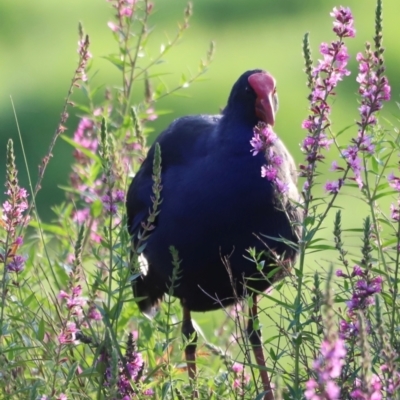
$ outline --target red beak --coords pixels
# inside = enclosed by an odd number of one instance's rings
[[[256,114],[258,118],[271,126],[273,126],[275,122],[275,116],[274,101],[273,97],[275,93],[276,88],[276,84],[275,80],[271,75],[266,72],[258,72],[260,73],[255,73],[248,77],[248,81],[251,86],[255,92],[257,96],[255,107]]]

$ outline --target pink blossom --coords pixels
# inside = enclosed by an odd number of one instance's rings
[[[107,23],[108,27],[114,32],[118,32],[120,28],[119,27],[119,26],[110,21],[110,22]]]
[[[395,176],[393,173],[390,173],[387,178],[390,186],[396,190],[400,192],[400,178]]]
[[[122,7],[120,10],[120,15],[122,16],[131,17],[132,15],[132,8],[130,7]]]
[[[240,373],[244,370],[243,365],[236,362],[232,365],[232,371],[235,373]]]
[[[267,180],[272,181],[273,181],[276,179],[277,175],[277,171],[274,167],[270,165],[266,166],[265,165],[261,167],[261,176],[267,178]]]
[[[88,318],[94,320],[102,320],[102,316],[100,312],[94,307],[96,306],[91,306],[88,312]]]
[[[330,182],[328,181],[325,185],[325,187],[324,187],[326,191],[332,194],[337,194],[343,184],[343,182],[339,179],[340,180]]]
[[[353,268],[352,276],[363,276],[363,272],[360,266],[359,265],[355,265]]]
[[[58,337],[60,344],[75,344],[79,343],[76,339],[76,334],[79,330],[74,322],[67,322],[65,327]]]

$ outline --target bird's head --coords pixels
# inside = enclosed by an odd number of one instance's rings
[[[228,114],[239,116],[254,125],[259,121],[262,121],[269,125],[273,126],[275,122],[275,117],[278,107],[278,100],[276,92],[276,81],[269,73],[262,70],[257,69],[243,73],[234,85],[230,94],[224,114]]]

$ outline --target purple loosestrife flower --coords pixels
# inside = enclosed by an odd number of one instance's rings
[[[390,207],[391,215],[392,220],[396,222],[400,222],[400,197],[397,199],[397,205],[396,205],[392,203]],[[397,191],[399,196],[400,196],[400,183],[400,178],[395,176],[392,172],[388,176],[388,180],[389,184],[393,189]]]
[[[82,307],[86,304],[86,300],[80,296],[82,292],[82,289],[80,285],[76,286],[72,288],[72,293],[70,294],[66,293],[65,291],[61,290],[58,296],[61,299],[65,299],[66,301],[66,305],[69,310],[71,314],[79,317],[83,315]]]
[[[260,122],[254,127],[253,134],[254,132],[253,138],[249,141],[252,147],[251,151],[255,157],[260,151],[264,151],[268,164],[261,166],[261,176],[266,178],[269,181],[273,183],[278,193],[282,194],[288,191],[288,185],[279,178],[279,173],[280,167],[283,163],[282,159],[274,150],[274,144],[278,138],[269,125]]]
[[[340,376],[341,370],[344,363],[344,359],[346,355],[346,350],[342,339],[337,339],[328,340],[326,337],[321,344],[321,353],[319,358],[314,361],[313,368],[316,373],[317,377],[316,379],[311,378],[306,384],[305,398],[309,400],[340,400],[340,389],[334,380]]]
[[[243,395],[245,392],[246,387],[248,384],[250,380],[250,376],[245,371],[243,365],[235,362],[232,366],[232,370],[235,376],[233,384],[233,388],[237,391],[239,395]]]
[[[76,333],[80,331],[79,330],[76,326],[75,322],[74,322],[68,321],[70,322],[67,322],[64,328],[58,337],[59,343],[64,345],[65,344],[78,344],[79,342],[76,338]]]
[[[84,148],[89,150],[94,153],[97,151],[98,145],[98,140],[96,134],[95,126],[93,121],[88,118],[84,117],[80,121],[76,130],[73,138],[75,142]],[[87,156],[79,149],[75,149],[73,155],[77,162],[82,165],[87,165],[93,161]]]
[[[382,284],[383,280],[381,276],[377,276],[372,278],[368,276],[367,272],[358,265],[354,265],[351,277],[356,277],[360,278],[355,282],[353,291],[352,298],[347,304],[349,312],[349,316],[352,316],[356,310],[363,310],[369,305],[373,303],[373,295],[382,292]],[[337,277],[350,278],[346,274],[336,272]]]
[[[118,372],[117,383],[119,398],[125,399],[130,399],[135,397],[139,394],[146,396],[152,396],[154,393],[152,389],[145,389],[143,390],[139,384],[143,374],[144,366],[144,361],[141,354],[136,349],[134,341],[134,333],[129,333],[125,358],[125,362],[118,361]],[[105,385],[109,387],[112,376],[111,367],[107,367],[105,373]],[[100,360],[107,363],[110,362],[109,357],[102,355]]]
[[[10,272],[14,272],[18,274],[19,273],[23,271],[25,265],[26,257],[18,255],[14,255],[11,262],[7,264],[7,270]]]
[[[323,42],[320,47],[320,52],[322,57],[317,66],[313,68],[311,72],[312,90],[310,97],[310,114],[306,120],[302,122],[302,128],[308,131],[307,137],[303,140],[302,149],[306,156],[307,166],[301,166],[301,176],[305,177],[307,183],[303,188],[307,191],[312,186],[314,178],[314,170],[317,162],[322,161],[325,157],[321,152],[322,148],[328,150],[333,140],[328,139],[325,132],[330,125],[329,117],[331,110],[327,102],[329,97],[335,95],[334,90],[337,85],[344,77],[349,75],[350,71],[346,69],[349,56],[346,47],[343,42],[344,37],[355,37],[355,31],[353,25],[353,19],[350,9],[341,7],[339,9],[334,8],[331,14],[335,19],[333,26],[333,30],[338,37],[338,40],[333,41],[329,44]],[[328,182],[325,188],[329,192],[336,195],[345,181]]]
[[[117,212],[117,205],[123,202],[125,197],[125,193],[121,190],[117,190],[113,191],[109,190],[106,195],[102,196],[101,199],[103,206],[106,211],[112,215],[115,215]]]
[[[24,212],[28,209],[28,204],[27,199],[28,195],[26,190],[19,187],[17,182],[16,186],[12,186],[7,184],[8,188],[6,195],[8,196],[8,200],[5,201],[2,206],[2,224],[7,232],[10,236],[10,238],[15,238],[16,227],[26,225],[30,217],[24,216]]]
[[[354,38],[355,36],[355,30],[353,26],[353,17],[350,8],[339,7],[339,10],[335,7],[330,15],[335,18],[333,31],[341,38],[349,37]]]
[[[400,374],[397,369],[398,368],[394,360],[398,358],[398,354],[391,349],[392,354],[386,354],[386,356],[388,363],[381,366],[380,369],[383,375],[381,380],[386,383],[382,389],[385,390],[388,396],[387,398],[390,399],[395,398],[394,395],[399,392],[400,386]]]
[[[100,312],[98,311],[94,305],[91,305],[88,312],[87,316],[88,318],[96,321],[101,320],[102,320],[102,316]]]
[[[347,308],[347,314],[348,320],[340,320],[340,337],[346,340],[357,339],[359,331],[359,324],[357,316],[358,311],[364,312],[370,305],[374,304],[374,295],[381,292],[383,280],[381,276],[373,277],[369,276],[369,270],[361,268],[359,265],[354,265],[351,277],[345,274],[336,272],[336,275],[345,279],[352,278],[358,278],[353,285],[353,291],[351,299],[346,302]],[[368,319],[366,327],[367,331],[370,329]]]
[[[339,325],[339,336],[341,339],[346,340],[357,338],[359,335],[360,329],[360,325],[358,321],[350,321],[340,320]]]
[[[359,387],[354,390],[350,394],[350,399],[355,400],[381,400],[383,397],[381,391],[382,387],[380,379],[377,375],[373,374],[371,378],[370,383],[368,388],[363,388]],[[361,382],[357,379],[356,385],[360,386]]]
[[[324,187],[327,192],[333,194],[338,193],[340,189],[343,184],[343,180],[342,179],[338,179],[340,180],[329,182],[327,182]]]
[[[361,176],[361,164],[360,153],[369,154],[373,154],[374,150],[374,145],[372,142],[372,135],[366,133],[370,127],[376,125],[377,122],[375,114],[383,108],[383,101],[390,101],[390,88],[387,77],[383,75],[384,71],[383,62],[382,58],[378,58],[371,49],[367,42],[365,54],[358,53],[356,59],[359,64],[359,72],[356,79],[359,84],[359,93],[361,97],[361,104],[359,108],[360,118],[357,122],[358,130],[357,138],[353,138],[347,149],[342,152],[343,156],[346,161],[349,168],[353,171],[354,175],[353,179],[358,183],[360,189],[364,188]]]

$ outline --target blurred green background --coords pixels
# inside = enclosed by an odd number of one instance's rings
[[[157,70],[169,73],[165,79],[172,86],[179,81],[181,74],[197,70],[200,58],[204,58],[210,40],[216,40],[217,52],[204,81],[196,83],[184,91],[188,98],[171,95],[157,104],[157,109],[173,111],[150,123],[156,131],[160,131],[176,117],[191,113],[216,113],[224,106],[231,87],[239,75],[246,70],[258,67],[269,70],[277,79],[280,105],[276,129],[299,162],[303,161],[298,146],[304,134],[300,126],[307,113],[307,94],[301,49],[303,34],[310,31],[314,59],[316,59],[319,43],[333,39],[331,9],[341,4],[336,0],[284,0],[193,0],[194,12],[190,27],[183,39],[166,57],[166,61]],[[1,53],[0,104],[0,177],[5,175],[5,145],[9,137],[14,138],[21,184],[27,186],[26,174],[10,100],[12,96],[26,149],[30,171],[35,182],[39,163],[47,150],[49,142],[57,125],[63,103],[77,60],[78,21],[82,22],[90,37],[94,63],[91,73],[98,71],[92,85],[119,86],[118,70],[101,57],[118,50],[107,23],[112,19],[113,9],[105,0],[70,0],[66,1],[38,0],[34,1],[22,0],[0,2],[0,49]],[[371,41],[374,33],[374,18],[375,0],[346,0],[342,5],[352,7],[358,37],[346,41],[352,56],[350,67],[353,73],[339,88],[334,107],[334,129],[338,130],[353,123],[357,116],[357,97],[353,94],[357,91],[355,53],[363,49],[365,40]],[[57,187],[67,182],[69,172],[68,165],[71,161],[71,147],[60,140],[57,144],[37,201],[41,218],[51,219],[50,207],[63,199],[65,194]],[[400,6],[398,0],[384,0],[384,43],[386,47],[387,74],[392,86],[393,100],[398,100],[400,81],[398,70],[400,59],[398,40],[398,18]],[[174,36],[186,2],[181,0],[155,0],[155,11],[151,23],[156,29],[150,40],[150,49],[157,53],[161,43]],[[68,134],[72,136],[78,120],[70,108],[71,117],[68,122]],[[384,115],[394,120],[390,113],[399,116],[394,101],[385,110]]]

